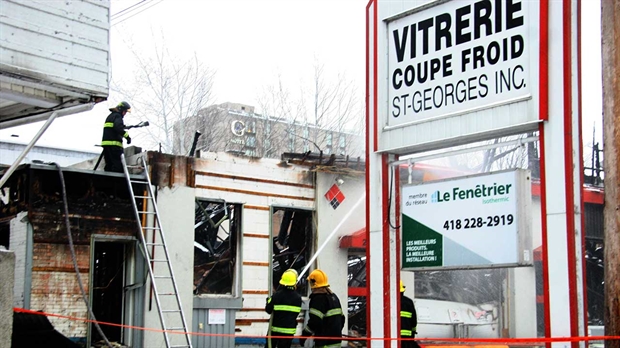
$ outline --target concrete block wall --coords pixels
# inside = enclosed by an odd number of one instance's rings
[[[339,297],[342,308],[347,318],[348,276],[348,250],[339,247],[339,238],[357,231],[365,226],[365,178],[362,174],[344,176],[344,182],[338,187],[345,197],[344,201],[334,210],[324,195],[336,182],[337,174],[325,173],[317,173],[317,218],[318,224],[317,228],[320,232],[318,236],[318,242],[319,248],[324,242],[328,242],[317,260],[317,266],[327,274],[331,290]],[[328,236],[339,226],[331,239],[327,240]],[[342,333],[347,333],[347,323]]]
[[[0,279],[3,281],[0,281],[0,345],[10,347],[13,322],[13,310],[12,306],[13,300],[13,285],[15,261],[15,256],[13,252],[4,250],[0,250]]]
[[[178,186],[172,188],[164,187],[159,190],[157,196],[157,204],[163,231],[185,317],[189,331],[192,327],[193,282],[194,207],[195,197],[194,189],[186,186]],[[144,333],[144,347],[161,347],[165,346],[163,333],[148,331]],[[145,312],[145,326],[149,328],[161,329],[162,325],[158,315],[157,307],[153,298],[153,309]],[[164,309],[177,308],[174,296],[161,296],[160,300]],[[157,281],[158,293],[164,293],[173,291],[170,282]],[[168,276],[167,268],[164,263],[157,263],[154,269],[155,275]],[[184,335],[170,335],[171,345],[186,345]],[[180,316],[168,316],[167,327],[181,327]],[[149,302],[151,281],[149,281],[145,290],[145,304]],[[157,249],[155,256],[157,260],[159,253],[163,250]]]

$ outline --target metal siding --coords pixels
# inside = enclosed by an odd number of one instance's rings
[[[0,30],[3,34],[0,43],[0,66],[3,71],[15,73],[74,91],[107,96],[109,84],[109,0],[96,3],[84,1],[30,1],[0,0]]]
[[[192,335],[192,345],[197,348],[206,347],[234,347],[235,318],[236,314],[236,310],[230,309],[226,309],[226,323],[222,325],[209,325],[208,322],[209,317],[208,313],[209,309],[199,308],[194,308],[193,312],[192,331],[207,335]],[[210,334],[221,335],[228,335],[226,336],[209,336]],[[199,326],[202,322],[204,328],[200,329]]]
[[[21,163],[29,163],[35,160],[40,160],[44,162],[56,162],[62,166],[68,166],[80,162],[86,161],[97,157],[100,153],[73,150],[34,146]],[[11,165],[20,155],[27,145],[0,141],[0,164]]]
[[[595,204],[585,203],[584,205],[585,215],[584,213],[585,223],[585,233],[587,238],[604,239],[604,218],[603,214],[604,206],[599,204]]]

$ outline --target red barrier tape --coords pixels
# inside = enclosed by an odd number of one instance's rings
[[[620,336],[588,336],[586,337],[547,337],[525,338],[415,338],[414,340],[418,342],[427,342],[427,344],[442,345],[435,342],[458,343],[468,343],[472,344],[477,343],[487,343],[519,345],[529,345],[535,343],[567,342],[620,340]],[[15,312],[32,314],[58,318],[92,323],[96,322],[100,325],[112,326],[161,333],[166,332],[172,334],[186,334],[184,331],[155,329],[100,321],[63,315],[30,310],[21,308],[13,308]],[[187,334],[196,336],[230,337],[249,338],[265,338],[269,337],[276,338],[290,338],[290,336],[245,335],[204,333],[196,332],[188,332]],[[398,341],[412,340],[411,339],[393,338],[389,339],[383,338],[349,337],[342,337],[342,340],[351,341],[385,341],[389,340]],[[310,337],[295,336],[295,338],[311,338],[318,339],[334,337],[320,337],[314,336]]]

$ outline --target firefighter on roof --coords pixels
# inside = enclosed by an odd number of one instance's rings
[[[279,288],[275,294],[267,300],[265,311],[271,315],[268,336],[287,336],[284,338],[267,338],[267,348],[287,348],[291,347],[293,337],[296,331],[297,321],[297,317],[301,310],[302,299],[300,294],[295,290],[298,273],[293,269],[288,269],[282,275]]]
[[[123,169],[121,159],[121,155],[123,152],[123,139],[124,137],[129,145],[131,143],[131,139],[125,129],[123,118],[128,111],[129,113],[131,107],[128,102],[122,101],[115,107],[109,109],[111,112],[106,119],[104,124],[102,140],[103,154],[105,162],[104,170],[112,172],[123,172]]]
[[[309,319],[303,331],[303,336],[316,336],[315,343],[315,347],[325,348],[323,347],[338,348],[341,346],[342,329],[343,329],[345,320],[340,302],[336,294],[333,293],[329,287],[327,276],[323,271],[316,269],[307,278],[310,283],[312,291],[309,304]],[[303,347],[306,338],[301,338],[300,342]],[[333,339],[325,338],[323,337],[333,337]]]
[[[407,297],[404,293],[406,288],[401,279],[400,283],[401,303],[400,317],[401,319],[401,324],[400,337],[405,339],[409,339],[411,340],[402,340],[401,345],[402,348],[420,348],[417,342],[411,339],[416,338],[415,337],[417,324],[417,315],[414,304],[411,298]]]

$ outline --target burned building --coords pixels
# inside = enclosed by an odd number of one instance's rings
[[[26,164],[17,169],[3,189],[3,195],[0,210],[0,243],[16,253],[16,281],[14,287],[14,307],[40,310],[73,318],[88,318],[87,310],[80,291],[73,261],[73,254],[85,289],[90,299],[97,320],[120,323],[125,311],[141,311],[139,304],[140,291],[127,291],[126,287],[134,283],[143,282],[144,274],[140,269],[136,239],[136,225],[125,178],[121,175],[113,175],[96,172],[62,168],[62,178],[56,165]],[[67,336],[85,340],[89,330],[87,322],[77,320],[50,318],[57,329]],[[105,334],[113,341],[123,341],[123,335],[128,335],[120,327],[104,327]],[[142,325],[141,319],[137,316],[124,321],[133,325]],[[92,341],[99,340],[98,334],[93,331]],[[64,214],[65,203],[69,208],[69,215]]]
[[[323,243],[326,249],[308,267],[326,269],[332,289],[343,298],[347,295],[347,251],[338,247],[337,238],[363,227],[363,161],[334,157],[314,157],[308,154],[287,154],[286,160],[261,159],[224,153],[203,153],[201,158],[168,155],[149,151],[128,158],[129,163],[138,163],[144,158],[154,189],[156,207],[152,206],[138,193],[145,188],[135,183],[129,191],[125,175],[85,169],[62,168],[63,182],[58,167],[46,164],[29,164],[20,166],[4,186],[0,213],[0,243],[16,254],[15,299],[13,306],[62,316],[50,316],[50,321],[59,332],[75,341],[91,344],[101,340],[101,335],[86,319],[90,317],[80,289],[74,259],[90,306],[97,321],[121,325],[100,325],[107,339],[129,346],[162,346],[161,324],[157,311],[157,291],[152,290],[148,269],[150,263],[156,276],[163,266],[144,260],[140,225],[152,230],[161,228],[147,218],[137,221],[131,197],[136,198],[137,211],[157,211],[166,239],[165,244],[144,229],[146,245],[166,245],[189,331],[199,333],[190,337],[194,347],[227,346],[259,343],[260,339],[251,336],[264,335],[270,318],[264,311],[265,300],[274,290],[281,274],[286,268],[304,269]],[[309,291],[302,276],[297,290],[307,298]],[[143,173],[130,174],[130,181],[142,179]],[[161,254],[157,250],[151,260],[156,261]],[[355,215],[350,213],[354,206],[359,210]]]

